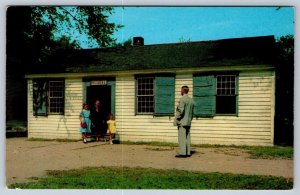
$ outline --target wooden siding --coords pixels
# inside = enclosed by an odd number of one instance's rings
[[[264,73],[251,71],[247,72],[240,72],[239,78],[238,97],[238,116],[216,116],[212,118],[194,118],[192,123],[191,134],[192,144],[224,144],[229,145],[233,144],[238,145],[273,145],[274,129],[274,112],[275,76],[273,71],[265,71]],[[120,135],[121,140],[144,141],[177,142],[178,137],[177,133],[177,129],[173,124],[174,116],[135,115],[135,78],[133,74],[131,75],[116,76],[116,114],[117,130]],[[83,84],[81,79],[77,78],[65,79],[65,115],[53,115],[34,117],[32,111],[32,81],[28,79],[28,133],[29,137],[53,139],[57,138],[64,139],[79,139],[80,137],[78,116],[81,109],[83,98]],[[189,95],[193,97],[193,73],[180,73],[176,75],[175,84],[175,109],[179,100],[181,86],[186,85],[190,87]]]
[[[191,130],[192,144],[224,144],[229,145],[233,144],[238,145],[273,145],[274,123],[274,87],[275,79],[273,71],[263,73],[248,72],[240,73],[239,78],[238,116],[216,116],[212,118],[194,118]],[[177,129],[173,125],[173,117],[161,116],[163,117],[154,117],[151,115],[135,115],[135,83],[134,76],[117,77],[116,88],[116,112],[117,128],[122,140],[139,141],[154,141],[177,142]],[[192,74],[180,74],[176,76],[175,89],[175,101],[174,110],[180,98],[180,87],[187,84],[190,88],[189,96],[193,95],[193,85]]]
[[[65,115],[54,115],[42,116],[34,117],[32,111],[32,80],[28,80],[28,137],[31,138],[59,139],[78,139],[81,137],[79,131],[79,114],[81,110],[82,104],[83,85],[81,79],[65,79]]]

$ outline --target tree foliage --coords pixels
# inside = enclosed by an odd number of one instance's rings
[[[277,46],[280,61],[285,64],[293,65],[294,61],[294,36],[292,35],[285,35],[287,36],[283,36],[278,39],[276,44]]]
[[[12,6],[7,8],[6,45],[6,89],[7,95],[6,102],[7,108],[6,110],[7,120],[22,118],[26,118],[26,88],[26,81],[24,77],[26,73],[34,73],[44,68],[43,63],[48,60],[50,56],[54,56],[63,57],[62,49],[77,49],[81,47],[80,43],[81,37],[86,37],[86,46],[101,47],[114,46],[115,40],[112,36],[115,31],[122,27],[108,21],[109,16],[113,13],[113,7],[99,7],[95,6],[91,7],[87,6],[82,7],[58,6]]]
[[[294,131],[294,35],[287,35],[279,38],[276,42],[277,55],[276,58],[276,84],[275,117],[275,144],[283,144],[293,145]]]
[[[34,34],[36,30],[40,27],[54,27],[52,30],[53,35],[58,36],[63,35],[70,38],[73,36],[78,37],[83,35],[87,37],[88,43],[89,46],[106,47],[115,45],[116,41],[111,35],[120,28],[123,26],[108,22],[108,17],[113,14],[113,7],[85,6],[73,7],[67,6],[69,7],[34,7],[32,10],[32,29]]]
[[[59,49],[66,48],[80,48],[80,46],[82,37],[86,37],[85,41],[87,46],[102,47],[112,46],[116,44],[116,40],[112,36],[115,31],[122,27],[114,23],[110,23],[108,20],[109,15],[113,14],[113,7],[84,6],[80,7],[60,6],[38,6],[34,7],[24,6],[14,6],[7,9],[7,67],[10,72],[16,73],[18,72],[23,73],[36,68],[46,58],[54,53]],[[33,68],[28,66],[34,66]]]
[[[118,43],[114,46],[119,47],[123,47],[121,46],[127,47],[132,45],[132,38],[131,37],[129,38],[123,42],[122,43]]]

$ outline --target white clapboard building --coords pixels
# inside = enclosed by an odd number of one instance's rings
[[[28,138],[65,139],[80,139],[81,135],[79,131],[79,114],[85,101],[91,105],[97,99],[101,100],[102,110],[105,114],[112,112],[115,116],[118,133],[122,141],[144,141],[177,142],[177,129],[173,126],[173,122],[176,106],[180,97],[180,90],[183,85],[189,86],[190,90],[189,94],[196,103],[191,131],[192,144],[259,145],[274,145],[275,80],[274,50],[275,42],[274,36],[262,36],[211,41],[189,42],[169,44],[143,45],[143,37],[135,37],[132,46],[94,49],[88,49],[65,51],[49,60],[41,69],[34,73],[26,75],[28,82]]]

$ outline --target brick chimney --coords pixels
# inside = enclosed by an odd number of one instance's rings
[[[143,46],[144,44],[144,38],[142,37],[133,37],[133,46]]]

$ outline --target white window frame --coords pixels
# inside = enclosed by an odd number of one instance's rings
[[[138,76],[140,77],[136,77],[136,114],[140,115],[147,114],[153,114],[154,112],[154,108],[155,104],[154,99],[155,99],[154,88],[154,81],[155,77],[153,76]],[[146,100],[144,101],[140,101],[140,99],[142,99],[145,98]],[[145,92],[148,91],[149,91],[149,93]],[[147,96],[149,99],[147,100]]]
[[[51,114],[64,114],[65,105],[64,104],[64,100],[65,84],[64,80],[49,80],[48,95],[48,113]]]

